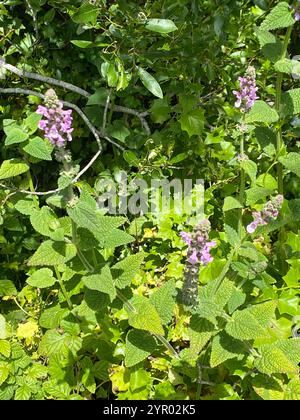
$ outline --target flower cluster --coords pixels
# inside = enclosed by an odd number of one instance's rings
[[[291,10],[292,8],[294,12],[294,17],[295,21],[300,21],[300,4],[294,6],[290,6]],[[300,3],[300,0],[298,0],[298,3]]]
[[[240,109],[242,112],[246,112],[250,110],[254,104],[258,97],[256,93],[258,89],[256,86],[256,74],[254,66],[249,66],[246,72],[246,75],[238,78],[240,86],[240,91],[233,91],[233,93],[236,97],[235,107]]]
[[[212,256],[210,254],[210,249],[216,245],[216,241],[209,241],[210,222],[206,219],[203,219],[196,227],[192,233],[184,232],[180,233],[182,240],[188,245],[188,249],[185,270],[185,280],[182,292],[182,302],[187,306],[194,306],[197,304],[198,292],[198,273],[201,264],[206,265],[213,260]]]
[[[60,148],[65,146],[67,141],[72,141],[72,134],[73,128],[71,128],[72,122],[72,109],[63,110],[63,105],[61,101],[59,101],[57,95],[53,89],[49,89],[45,95],[45,106],[39,105],[36,113],[42,115],[44,118],[39,121],[39,128],[44,131],[45,137],[55,146]]]
[[[267,225],[270,221],[275,220],[278,216],[280,208],[281,209],[283,201],[283,197],[282,195],[278,195],[269,201],[268,201],[262,211],[256,211],[252,213],[252,215],[254,219],[247,227],[247,232],[250,233],[254,233],[258,226],[261,225]]]

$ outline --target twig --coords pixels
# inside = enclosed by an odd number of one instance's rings
[[[74,85],[70,83],[66,82],[50,77],[41,75],[37,73],[29,72],[20,69],[10,64],[6,63],[4,59],[0,56],[0,68],[2,67],[11,72],[17,75],[22,78],[27,78],[36,80],[47,83],[51,85],[58,86],[76,93],[86,98],[90,98],[91,93]],[[142,126],[147,134],[150,135],[151,132],[148,124],[144,117],[148,115],[147,110],[141,113],[133,109],[124,106],[114,105],[113,108],[115,112],[127,113],[135,116],[139,118]],[[107,106],[110,110],[111,105]]]
[[[38,25],[37,18],[37,14],[32,6],[30,2],[30,0],[26,0],[26,3],[29,10],[32,15],[33,20],[33,24],[36,37],[36,41],[38,41],[39,37]]]
[[[110,90],[107,96],[107,97],[104,110],[103,119],[102,130],[104,133],[106,126],[107,118],[107,114],[110,103],[111,94],[111,90]]]

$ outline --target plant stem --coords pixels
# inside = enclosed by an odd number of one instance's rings
[[[74,309],[71,301],[69,297],[66,289],[59,271],[58,271],[57,267],[55,267],[55,271],[60,287],[64,297],[67,303],[70,310]]]
[[[29,188],[31,192],[33,192],[35,191],[32,179],[30,170],[28,170],[27,173],[27,177],[29,185]],[[36,195],[33,195],[33,201],[35,206],[38,211],[39,209],[39,204],[38,199]]]
[[[171,352],[171,353],[175,358],[179,359],[179,356],[175,349],[172,346],[162,335],[154,333],[151,333]]]
[[[72,237],[72,243],[75,245],[78,257],[81,261],[85,268],[91,273],[95,272],[95,268],[90,264],[81,251],[77,243],[76,225],[74,221],[72,220],[71,219]]]
[[[245,171],[242,167],[241,169],[240,176],[240,183],[239,200],[242,207],[239,212],[238,231],[240,239],[242,236],[242,230],[243,224],[242,220],[244,203],[245,203]],[[245,141],[245,137],[244,132],[241,136],[240,143],[240,154],[241,158],[243,157],[245,148],[244,141]],[[246,114],[244,114],[243,119],[244,123],[245,119]]]
[[[275,108],[278,113],[280,110],[281,101],[282,93],[283,73],[279,72],[277,76],[276,85],[276,89]],[[283,166],[279,161],[277,167],[278,189],[278,193],[283,195]],[[292,31],[292,26],[287,29],[284,41],[282,50],[281,59],[283,59],[286,57],[288,45],[289,44]],[[279,155],[283,146],[282,129],[280,125],[277,132],[277,155]]]

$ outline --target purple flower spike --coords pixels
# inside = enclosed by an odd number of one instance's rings
[[[198,264],[199,262],[197,255],[197,251],[195,250],[193,250],[192,254],[188,257],[187,261],[193,265]]]
[[[258,226],[267,225],[270,221],[275,220],[277,219],[278,215],[283,203],[283,196],[281,195],[276,195],[278,196],[272,198],[271,200],[267,202],[262,211],[258,212],[257,211],[252,213],[252,215],[254,219],[246,228],[247,232],[251,234],[254,233]]]
[[[256,93],[258,89],[256,86],[256,78],[255,67],[249,66],[247,70],[246,75],[238,78],[240,86],[240,91],[233,91],[233,93],[236,97],[235,107],[240,109],[243,112],[247,112],[251,109],[258,97]]]
[[[180,231],[180,235],[182,239],[186,244],[190,246],[191,244],[192,238],[190,233],[182,231],[181,233]]]

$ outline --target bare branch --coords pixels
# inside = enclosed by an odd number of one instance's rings
[[[27,78],[36,80],[66,89],[87,98],[91,96],[91,93],[74,85],[70,83],[66,82],[50,77],[41,75],[37,73],[29,72],[25,71],[5,62],[5,60],[0,56],[0,68],[2,67],[11,72],[17,75],[22,78]],[[116,112],[126,113],[135,116],[139,118],[142,126],[147,134],[150,135],[151,132],[148,124],[144,117],[148,115],[147,111],[141,113],[133,109],[124,106],[114,105],[113,107],[113,111]],[[112,105],[108,105],[108,108],[111,109]]]

